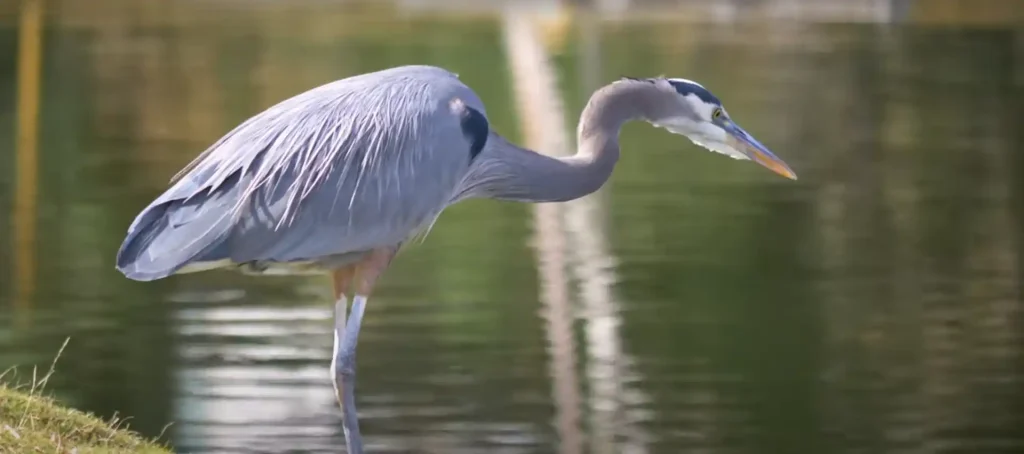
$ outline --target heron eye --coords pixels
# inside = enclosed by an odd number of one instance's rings
[[[715,109],[712,114],[712,119],[715,120],[719,119],[723,114],[723,110],[720,108],[715,108]]]

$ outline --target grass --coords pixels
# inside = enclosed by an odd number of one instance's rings
[[[57,360],[67,343],[67,339],[45,375],[38,379],[37,370],[33,368],[31,381],[26,384],[11,384],[9,378],[15,369],[9,369],[0,375],[0,453],[75,453],[79,454],[108,453],[154,453],[164,454],[173,452],[154,441],[147,440],[123,427],[124,420],[116,417],[107,422],[87,413],[64,407],[42,393],[47,382],[54,372]]]

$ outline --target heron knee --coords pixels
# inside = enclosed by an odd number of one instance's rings
[[[335,366],[335,375],[343,380],[351,380],[355,375],[355,359],[354,355],[341,355],[338,359]]]
[[[397,252],[397,247],[375,249],[358,264],[356,268],[355,289],[357,295],[361,295],[365,298],[371,294],[376,283],[379,278],[387,268]]]

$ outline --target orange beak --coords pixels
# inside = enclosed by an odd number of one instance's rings
[[[790,179],[796,180],[797,176],[784,161],[776,156],[748,133],[733,122],[728,121],[723,127],[729,135],[728,144],[735,149],[743,153],[752,160],[773,171],[778,174]]]

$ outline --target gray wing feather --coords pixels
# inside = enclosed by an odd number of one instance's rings
[[[132,279],[155,279],[172,274],[189,263],[228,261],[236,263],[308,261],[398,244],[431,224],[447,205],[470,164],[470,144],[461,127],[459,112],[453,110],[455,99],[483,113],[482,102],[453,74],[438,67],[406,66],[343,79],[292,97],[248,120],[220,139],[175,177],[179,180],[135,219],[118,255],[118,268]]]

